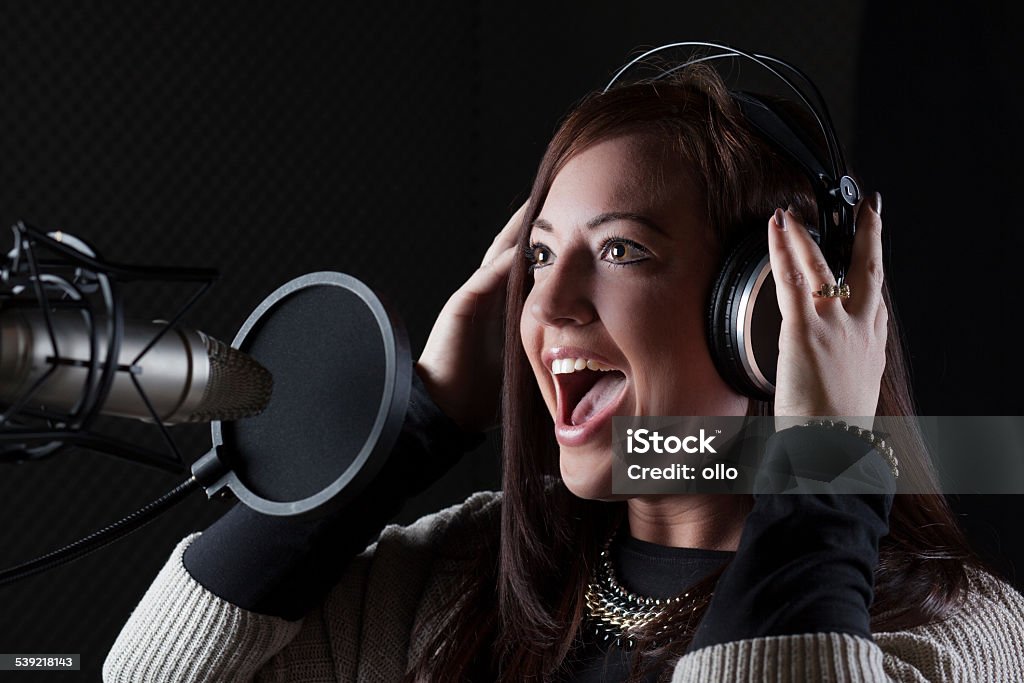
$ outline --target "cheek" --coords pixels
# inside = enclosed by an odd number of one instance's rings
[[[527,355],[536,372],[535,360],[533,354],[540,348],[541,334],[542,330],[536,319],[530,312],[530,307],[532,303],[531,297],[528,296],[524,304],[519,323],[520,325],[520,337],[523,348]]]
[[[686,293],[700,291],[690,282],[675,282],[661,287],[651,288],[619,306],[609,308],[605,319],[614,318],[614,323],[609,321],[609,329],[615,328],[615,342],[620,346],[634,373],[634,386],[639,410],[645,414],[681,415],[696,394],[709,384],[709,377],[716,374],[705,339],[705,301],[695,296],[679,296]]]
[[[694,292],[692,282],[667,281],[631,291],[625,288],[611,289],[601,309],[602,319],[618,346],[628,355],[635,356],[635,360],[647,359],[651,362],[662,363],[683,356],[697,346],[703,347],[705,302],[688,293]]]
[[[528,296],[520,318],[520,337],[523,349],[528,359],[536,381],[546,402],[551,406],[554,400],[547,382],[548,370],[542,366],[541,360],[537,357],[543,341],[543,330],[541,326],[529,311],[531,301]]]

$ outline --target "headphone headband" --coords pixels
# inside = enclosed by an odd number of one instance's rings
[[[825,141],[828,160],[823,161],[805,144],[798,133],[764,100],[751,93],[732,91],[732,95],[746,118],[761,135],[790,157],[806,174],[816,195],[820,219],[818,227],[822,250],[839,284],[843,283],[849,262],[855,230],[853,208],[861,199],[860,189],[854,179],[848,174],[844,155],[823,96],[810,78],[796,66],[773,56],[746,52],[723,44],[695,41],[666,44],[646,51],[619,69],[602,91],[607,92],[633,68],[653,65],[648,60],[657,53],[680,48],[709,48],[721,51],[715,54],[695,56],[670,68],[660,68],[656,75],[638,81],[653,83],[693,64],[722,59],[745,59],[758,65],[784,83],[796,96],[817,122]],[[776,67],[781,67],[806,87],[806,91]]]

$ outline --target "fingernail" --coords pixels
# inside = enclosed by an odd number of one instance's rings
[[[786,220],[785,215],[781,208],[777,208],[774,215],[774,220],[776,225],[779,230],[783,231],[787,231]]]
[[[869,203],[873,211],[881,218],[882,212],[882,198],[880,192],[873,192],[869,199]]]

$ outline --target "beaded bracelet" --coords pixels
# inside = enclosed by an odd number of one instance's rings
[[[881,454],[885,457],[889,464],[894,477],[899,478],[898,460],[894,454],[892,446],[887,444],[885,440],[870,430],[862,429],[854,425],[849,425],[844,421],[835,421],[828,419],[813,419],[800,426],[817,426],[842,430],[846,431],[862,438]]]

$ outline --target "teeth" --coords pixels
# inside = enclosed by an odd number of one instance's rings
[[[552,360],[551,370],[552,374],[566,374],[587,369],[594,371],[611,371],[613,368],[598,361],[582,358],[565,358]]]

